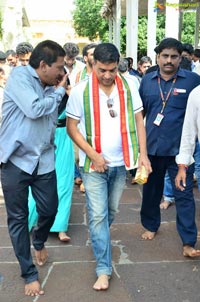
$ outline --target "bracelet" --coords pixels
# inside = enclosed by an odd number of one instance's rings
[[[186,169],[187,171],[188,167],[188,166],[184,164],[178,164],[178,167],[182,167]]]

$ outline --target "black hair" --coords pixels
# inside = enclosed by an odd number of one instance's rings
[[[181,61],[179,65],[182,69],[184,69],[192,71],[192,65],[190,60],[186,57],[182,56],[181,59]]]
[[[128,71],[128,63],[127,59],[123,58],[120,58],[118,66],[118,70],[120,73],[124,73],[124,72]]]
[[[96,48],[97,44],[95,43],[89,43],[91,44],[87,44],[87,45],[83,47],[82,53],[83,57],[86,56],[87,56],[88,49],[89,50],[95,48]]]
[[[47,40],[40,42],[34,49],[30,57],[29,64],[34,68],[38,68],[40,64],[41,60],[42,61],[46,62],[47,65],[51,66],[52,63],[56,62],[58,57],[63,57],[65,56],[65,52],[63,48],[57,43],[51,40]]]
[[[191,55],[194,53],[194,49],[192,45],[193,44],[187,43],[183,43],[183,51],[184,51]]]
[[[103,63],[112,63],[117,62],[118,64],[120,56],[119,52],[117,48],[114,44],[110,43],[100,43],[102,44],[98,44],[94,51],[94,60]]]
[[[181,42],[174,38],[165,38],[165,40],[164,38],[156,48],[156,50],[154,49],[158,55],[159,54],[163,51],[163,50],[167,48],[167,49],[172,48],[176,49],[180,55],[181,55],[181,54],[183,50],[183,46]]]
[[[194,56],[195,56],[200,59],[200,49],[198,48],[197,47],[194,51]]]
[[[148,56],[143,56],[138,62],[139,65],[143,65],[141,64],[150,62],[151,65],[152,63],[152,61],[150,57]]]
[[[7,58],[10,54],[12,56],[16,56],[16,52],[14,50],[10,49],[11,50],[7,50],[5,53]]]
[[[133,64],[133,60],[132,57],[126,57],[125,59],[127,60],[128,64],[128,69],[130,69],[132,64]]]
[[[77,44],[71,42],[67,42],[63,47],[64,50],[66,55],[70,58],[74,58],[75,57],[79,54],[79,48]]]
[[[16,47],[16,53],[17,55],[21,54],[19,55],[23,54],[21,55],[27,54],[31,52],[32,54],[33,48],[33,47],[30,43],[26,42],[23,42],[19,43]]]

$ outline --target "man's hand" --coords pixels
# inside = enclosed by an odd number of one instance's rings
[[[144,155],[140,154],[138,160],[138,169],[142,166],[144,166],[147,174],[147,177],[152,171],[152,169],[151,164],[149,160],[147,155]]]
[[[68,87],[67,78],[68,80],[68,74],[65,74],[62,79],[61,78],[57,86],[57,87],[61,86],[66,90]]]
[[[104,159],[102,155],[96,152],[94,153],[96,153],[94,157],[91,158],[92,162],[92,168],[97,172],[103,173],[104,172],[108,169],[107,164],[109,163],[108,161]]]
[[[175,182],[176,188],[182,191],[184,191],[186,186],[186,168],[182,166],[180,166],[176,177],[175,180]]]

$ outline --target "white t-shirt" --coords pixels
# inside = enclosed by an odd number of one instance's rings
[[[78,60],[76,60],[74,66],[73,64],[73,68],[71,72],[69,72],[69,70],[65,65],[66,70],[69,75],[69,78],[71,87],[73,87],[75,85],[76,81],[76,77],[78,73],[84,69],[85,65],[84,63]]]
[[[100,109],[100,122],[101,144],[102,156],[109,162],[108,166],[120,166],[124,165],[122,146],[121,134],[120,127],[120,104],[118,90],[116,84],[109,98],[101,89],[99,89]],[[82,135],[86,138],[85,123],[84,111],[83,104],[83,93],[86,86],[87,80],[83,80],[74,87],[71,91],[68,101],[67,105],[66,112],[69,117],[80,121],[79,128]],[[133,102],[134,114],[143,110],[141,98],[140,97],[136,86],[132,80],[130,82],[128,78],[126,79],[130,86]],[[113,99],[113,105],[112,109],[117,113],[117,117],[111,117],[107,103],[108,99]],[[80,148],[79,153],[79,165],[84,167],[85,154]]]
[[[183,164],[188,165],[193,164],[194,160],[193,156],[196,144],[196,139],[197,137],[200,142],[200,102],[199,98],[200,94],[200,85],[199,85],[190,92],[188,100],[186,110],[183,127],[180,146],[179,153],[176,157],[176,160],[177,164]]]

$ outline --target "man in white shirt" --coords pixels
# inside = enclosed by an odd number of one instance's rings
[[[193,156],[196,144],[197,137],[200,142],[200,104],[199,100],[200,90],[200,85],[193,89],[189,96],[186,110],[182,133],[180,146],[179,153],[176,157],[176,162],[178,165],[178,172],[175,181],[175,186],[183,192],[188,185],[187,180],[187,172],[188,166],[195,162]],[[191,256],[195,257],[200,256],[200,250],[191,249]]]
[[[75,85],[76,81],[76,77],[79,72],[84,69],[85,65],[84,63],[76,59],[79,53],[79,48],[77,44],[71,42],[67,42],[63,47],[65,51],[66,55],[65,56],[65,68],[69,76],[70,84],[72,88]]]
[[[111,241],[110,238],[110,226],[113,222],[124,187],[126,178],[126,168],[131,170],[138,158],[138,167],[145,166],[148,175],[151,171],[151,167],[146,152],[146,137],[142,113],[143,106],[137,88],[133,82],[129,85],[129,82],[120,78],[117,74],[118,70],[119,53],[116,47],[110,43],[102,43],[95,48],[94,57],[93,71],[88,79],[82,81],[72,89],[67,106],[67,130],[72,139],[80,149],[79,154],[79,161],[83,181],[86,193],[86,201],[88,210],[90,235],[94,254],[96,259],[96,268],[97,280],[93,286],[94,290],[106,290],[109,286],[109,282],[112,272]],[[140,155],[138,156],[138,143],[140,150]]]
[[[199,100],[200,90],[200,85],[193,89],[189,96],[186,111],[183,127],[180,146],[179,153],[176,157],[176,161],[179,167],[178,173],[176,177],[175,184],[176,182],[176,187],[182,191],[185,190],[187,183],[187,170],[188,166],[192,164],[194,160],[193,156],[196,144],[196,139],[200,140],[200,104]]]

